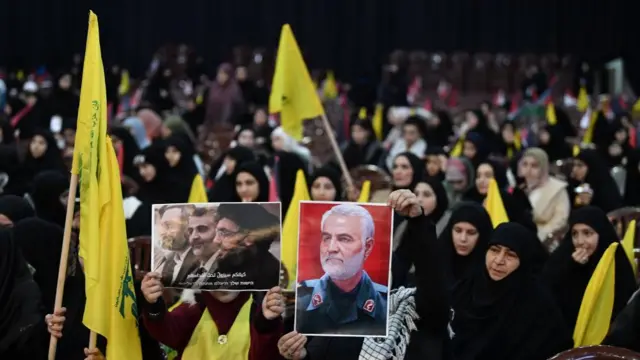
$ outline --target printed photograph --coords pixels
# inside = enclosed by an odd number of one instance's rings
[[[280,278],[280,265],[281,203],[208,203],[206,204],[169,204],[153,206],[152,270],[161,274],[165,287],[188,289],[238,291],[245,290],[267,290],[278,285]]]
[[[298,250],[298,261],[294,328],[297,332],[308,335],[325,336],[374,336],[378,337],[387,336],[388,298],[390,279],[392,224],[392,209],[385,205],[344,202],[305,202],[300,203],[300,216]]]

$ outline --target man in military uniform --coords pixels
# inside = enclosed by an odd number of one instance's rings
[[[387,318],[387,287],[373,282],[364,269],[364,264],[374,246],[374,222],[372,216],[364,207],[351,203],[345,203],[333,207],[323,215],[321,225],[320,261],[325,274],[319,279],[303,281],[297,288],[296,323],[296,332],[308,334],[332,334],[386,336]]]

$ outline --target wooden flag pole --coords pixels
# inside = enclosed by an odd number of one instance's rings
[[[341,152],[334,135],[333,130],[328,120],[327,116],[323,113],[321,116],[325,130],[328,136],[334,152],[337,159],[340,167],[345,177],[347,184],[350,189],[355,189],[353,179],[352,179]]]
[[[90,336],[88,349],[90,350],[96,348],[97,344],[97,333],[93,331],[90,331]]]
[[[71,176],[68,196],[66,214],[64,231],[62,249],[61,253],[55,300],[54,309],[54,313],[62,307],[63,296],[67,272],[69,250],[76,195],[78,182],[78,174],[72,174]],[[55,360],[57,345],[57,338],[51,335],[50,340],[48,358],[50,360]]]

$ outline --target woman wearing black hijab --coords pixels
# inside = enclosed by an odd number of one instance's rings
[[[178,177],[171,173],[169,163],[166,158],[164,152],[164,147],[160,144],[155,143],[144,149],[138,157],[136,157],[135,163],[138,167],[143,180],[140,186],[137,196],[142,202],[149,205],[153,204],[184,203],[188,201],[192,183]]]
[[[234,195],[235,194],[234,202],[269,202],[269,181],[263,167],[258,162],[246,162],[236,167],[233,176],[235,187]]]
[[[425,176],[433,178],[441,182],[445,181],[445,174],[443,166],[443,162],[447,160],[447,154],[443,148],[429,145],[424,155],[425,169]]]
[[[65,168],[60,150],[54,137],[48,130],[36,129],[33,136],[30,141],[25,157],[16,174],[18,178],[14,184],[22,184],[19,195],[27,192],[34,177],[42,171],[51,170],[65,171]]]
[[[587,205],[591,205],[596,206],[608,213],[623,206],[623,200],[617,185],[611,175],[605,161],[597,150],[591,149],[583,150],[575,157],[569,185],[570,197],[572,200],[572,207],[577,208]],[[593,193],[590,195],[585,191],[586,183]]]
[[[536,278],[531,257],[531,247],[537,240],[534,233],[517,223],[503,223],[494,230],[485,255],[471,266],[475,269],[455,287],[453,294],[453,308],[455,313],[452,323],[452,327],[455,334],[452,341],[454,356],[457,360],[512,360],[543,360],[572,347],[571,332],[562,319],[558,307],[546,289]]]
[[[340,172],[331,166],[325,166],[314,171],[310,177],[309,182],[309,193],[312,201],[341,201],[343,198],[341,178]]]
[[[448,146],[450,142],[449,138],[454,134],[452,122],[450,114],[444,110],[439,110],[426,120],[427,130],[425,135],[425,139],[428,145],[428,149],[432,147],[441,147]]]
[[[23,219],[35,216],[34,210],[27,200],[22,197],[14,195],[4,195],[0,197],[0,226],[11,226]]]
[[[376,138],[370,119],[358,119],[351,123],[351,134],[350,139],[347,143],[343,145],[342,150],[343,157],[348,168],[351,169],[361,165],[378,165],[383,154],[383,149],[380,143]]]
[[[63,72],[58,76],[57,85],[50,96],[46,101],[49,107],[50,116],[60,116],[63,120],[77,118],[80,97],[74,92],[72,85],[72,78],[70,72]]]
[[[418,183],[424,176],[424,164],[417,156],[410,152],[403,152],[395,156],[392,165],[391,173],[392,175],[392,188],[379,190],[374,193],[371,198],[371,202],[378,203],[386,203],[390,193],[395,190],[406,189],[413,191]],[[400,224],[404,219],[403,217],[395,213],[393,219],[394,225],[394,229],[397,229]]]
[[[487,160],[489,155],[491,151],[490,149],[491,145],[487,140],[478,133],[474,132],[470,132],[466,134],[465,140],[463,144],[463,156],[467,158],[471,162],[474,167],[476,167],[482,162]]]
[[[165,156],[169,164],[170,168],[169,172],[172,177],[178,178],[191,184],[194,178],[198,173],[197,167],[193,157],[195,153],[192,146],[186,141],[182,135],[173,135],[164,140],[165,150]]]
[[[12,230],[7,228],[0,228],[0,359],[42,359],[46,358],[47,341],[46,330],[44,326],[40,291],[33,279],[26,263],[16,243],[18,241],[13,234]]]
[[[462,127],[466,127],[465,135],[471,132],[476,133],[482,138],[484,144],[486,144],[486,153],[489,154],[497,150],[497,148],[501,142],[497,133],[490,128],[488,120],[481,110],[468,110],[465,115],[465,122]]]
[[[540,130],[538,134],[538,147],[545,151],[548,155],[549,161],[553,163],[557,160],[563,160],[572,157],[572,150],[570,145],[565,140],[562,133],[562,129],[557,125],[552,126],[550,125],[545,125]]]
[[[17,223],[14,228],[14,235],[18,240],[18,245],[25,259],[35,270],[33,277],[41,291],[41,301],[46,311],[53,311],[56,292],[59,263],[62,246],[64,229],[60,226],[38,218],[28,218]],[[87,345],[86,340],[89,335],[89,331],[82,323],[85,301],[84,273],[79,270],[73,277],[68,274],[65,284],[63,304],[66,309],[65,316],[65,337],[59,340],[56,355],[56,359],[75,360],[84,359],[83,348]]]
[[[33,181],[29,196],[35,210],[37,217],[55,224],[64,227],[65,223],[65,217],[66,209],[61,200],[63,193],[68,190],[69,184],[69,177],[61,171],[45,171],[36,175]]]
[[[130,178],[139,184],[141,179],[138,169],[134,164],[134,157],[140,153],[139,146],[129,129],[119,126],[111,127],[111,136],[116,153],[123,152],[123,157],[122,171],[123,175]]]
[[[226,154],[222,157],[222,161],[217,168],[213,167],[210,173],[210,178],[213,180],[214,184],[209,193],[209,201],[214,202],[228,202],[233,201],[235,190],[234,192],[235,185],[233,175],[236,167],[244,163],[255,161],[256,157],[252,150],[241,146],[236,146],[236,147],[229,149]]]
[[[571,330],[575,327],[576,322],[585,290],[599,261],[608,247],[619,240],[614,228],[603,211],[595,206],[587,206],[573,211],[570,218],[570,230],[562,243],[551,256],[546,265],[542,274],[542,280],[547,283],[560,307],[564,318]],[[625,305],[636,287],[635,278],[630,263],[620,245],[615,253],[615,295],[613,311],[611,320],[612,322]]]

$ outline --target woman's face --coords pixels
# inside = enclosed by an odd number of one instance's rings
[[[259,109],[255,111],[254,116],[254,124],[258,126],[262,126],[266,124],[268,120],[267,112],[263,109]]]
[[[621,144],[625,143],[627,140],[627,135],[628,137],[627,130],[623,128],[615,132],[615,134],[614,134],[616,142],[617,142]]]
[[[432,188],[429,184],[423,182],[419,182],[414,189],[414,193],[417,197],[420,204],[424,210],[425,215],[430,215],[437,206],[437,198]]]
[[[475,128],[478,124],[479,121],[476,115],[476,114],[471,111],[467,111],[465,115],[465,120],[469,128],[470,129],[471,129]]]
[[[248,76],[247,68],[243,66],[240,66],[236,68],[235,76],[236,74],[236,79],[241,82],[246,80]]]
[[[355,143],[359,145],[363,145],[367,142],[369,135],[368,131],[366,129],[359,125],[353,125],[351,129],[351,132],[352,138]]]
[[[246,172],[240,172],[236,178],[236,191],[240,199],[244,202],[250,202],[254,201],[258,198],[260,189],[259,188],[259,184],[255,177],[251,174]]]
[[[469,141],[465,141],[463,145],[463,156],[464,156],[468,159],[472,159],[476,156],[477,152],[477,148],[476,147],[473,143]]]
[[[515,136],[514,135],[514,131],[512,127],[513,126],[504,126],[501,133],[504,142],[508,144],[510,144],[514,143]]]
[[[393,163],[393,167],[392,171],[393,181],[396,187],[406,187],[410,185],[412,181],[413,177],[413,169],[408,159],[404,156],[397,156]]]
[[[472,252],[476,245],[479,237],[479,233],[474,225],[468,222],[457,222],[452,228],[452,238],[454,247],[457,254],[461,256],[468,256]]]
[[[67,75],[64,75],[60,78],[58,83],[59,87],[63,90],[68,90],[71,86],[72,81],[71,79],[71,75],[69,74],[65,74]]]
[[[327,177],[321,176],[314,180],[312,184],[311,191],[311,196],[312,200],[317,201],[335,201],[337,191],[331,180]]]
[[[216,77],[216,81],[221,85],[222,85],[226,84],[229,79],[229,74],[228,74],[223,70],[219,70],[217,73]]]
[[[39,135],[35,135],[31,140],[29,147],[31,154],[33,158],[37,159],[43,156],[46,152],[48,148],[48,145],[46,140],[43,136]]]
[[[588,167],[584,161],[578,159],[574,159],[571,175],[572,178],[578,181],[585,181],[586,177],[588,173]]]
[[[235,169],[237,162],[236,160],[229,156],[226,156],[223,162],[223,164],[225,167],[226,171],[225,171],[228,175],[232,174],[235,170]]]
[[[599,239],[599,235],[594,229],[587,225],[583,224],[575,224],[572,228],[571,232],[573,244],[576,249],[584,249],[588,258],[594,253],[597,248]]]
[[[545,145],[549,144],[550,140],[550,134],[546,129],[542,129],[539,133],[539,140],[540,144]]]
[[[253,131],[248,129],[245,129],[238,134],[238,139],[237,141],[239,145],[249,148],[253,148],[255,144],[255,137]]]
[[[156,176],[156,170],[154,166],[148,163],[143,163],[139,168],[139,172],[141,177],[142,177],[145,182],[151,182]]]
[[[519,256],[513,251],[507,247],[502,245],[492,245],[488,250],[486,254],[486,268],[490,278],[494,281],[498,281],[502,280],[518,269],[520,262]]]
[[[271,138],[272,146],[275,151],[283,151],[285,143],[285,141],[283,137],[282,136],[272,135]]]
[[[177,166],[180,161],[181,157],[181,152],[174,146],[168,146],[166,150],[165,151],[165,157],[169,163],[170,167],[174,167]]]
[[[520,175],[524,178],[528,186],[533,186],[537,185],[542,177],[542,170],[538,161],[534,158],[530,156],[526,156],[522,158],[519,164],[519,171]]]
[[[475,184],[478,191],[481,195],[486,195],[488,191],[490,180],[495,177],[493,169],[489,164],[482,164],[478,167],[476,177]]]
[[[403,127],[403,137],[406,143],[409,144],[413,144],[419,140],[420,134],[419,130],[418,130],[417,126],[416,126],[412,124],[405,124]]]
[[[441,163],[440,159],[438,155],[427,155],[426,160],[426,170],[428,175],[433,177],[438,175],[441,170]]]

